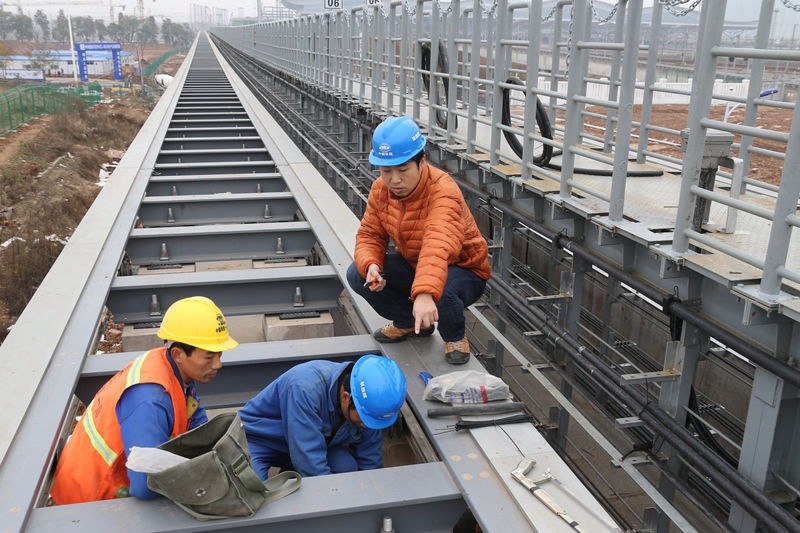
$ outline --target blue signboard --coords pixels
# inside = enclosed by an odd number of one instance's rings
[[[78,58],[78,70],[81,81],[88,82],[87,51],[112,51],[112,57],[115,80],[122,80],[122,72],[120,60],[121,43],[112,42],[95,42],[91,43],[76,43],[75,48]]]

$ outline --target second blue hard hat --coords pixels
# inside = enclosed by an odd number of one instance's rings
[[[350,381],[352,398],[356,409],[364,425],[372,429],[382,429],[390,426],[394,423],[405,400],[406,392],[406,382],[405,377],[398,365],[392,360],[375,355],[365,355],[357,360],[351,372]]]
[[[376,128],[372,138],[372,149],[369,156],[369,162],[376,166],[393,166],[400,165],[411,159],[424,148],[426,140],[416,123],[409,116],[388,117]]]

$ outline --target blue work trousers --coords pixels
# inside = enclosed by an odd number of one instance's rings
[[[398,253],[389,253],[385,257],[383,269],[386,286],[381,292],[373,292],[367,287],[363,286],[366,280],[358,271],[354,263],[347,270],[347,279],[351,288],[368,302],[379,315],[390,320],[399,328],[409,328],[414,326],[413,305],[410,296],[415,274],[410,264]],[[462,339],[465,334],[464,309],[478,300],[483,293],[487,282],[471,271],[457,266],[450,266],[442,295],[436,305],[439,317],[438,328],[444,342],[454,342]]]
[[[279,467],[282,471],[291,470],[297,470],[293,464],[289,455],[269,450],[256,446],[257,453],[254,453],[251,458],[252,467],[262,480],[266,480],[270,467]],[[357,461],[348,448],[342,447],[334,447],[327,450],[327,459],[328,467],[332,474],[358,471],[359,467]]]

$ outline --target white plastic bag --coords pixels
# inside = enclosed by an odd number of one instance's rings
[[[448,403],[466,403],[470,404],[483,403],[498,400],[506,400],[509,396],[509,387],[499,378],[487,373],[471,370],[452,372],[435,377],[429,380],[423,394],[423,400],[437,400]]]
[[[126,467],[131,470],[143,473],[156,473],[189,460],[188,458],[163,450],[157,448],[141,447],[133,446],[127,460]]]

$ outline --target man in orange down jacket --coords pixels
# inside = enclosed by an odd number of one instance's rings
[[[146,474],[126,469],[126,461],[132,447],[154,447],[207,421],[206,411],[199,403],[194,384],[210,382],[221,369],[221,353],[239,344],[229,335],[226,320],[217,306],[208,298],[197,296],[178,300],[167,309],[157,335],[165,341],[165,346],[151,350],[137,358],[109,380],[98,392],[75,427],[59,458],[50,495],[56,504],[69,504],[131,496],[147,499],[160,496],[148,489]]]
[[[375,340],[385,343],[399,342],[413,336],[430,336],[434,331],[436,321],[445,344],[445,360],[452,364],[463,364],[469,360],[470,351],[465,329],[464,309],[479,299],[491,274],[486,241],[481,234],[457,184],[447,173],[429,165],[424,156],[425,137],[410,117],[388,117],[374,131],[369,162],[380,169],[380,178],[373,183],[363,218],[356,237],[355,260],[347,272],[348,283],[354,291],[366,299],[378,314],[393,321],[373,333]],[[394,242],[396,251],[387,253],[390,238]]]

